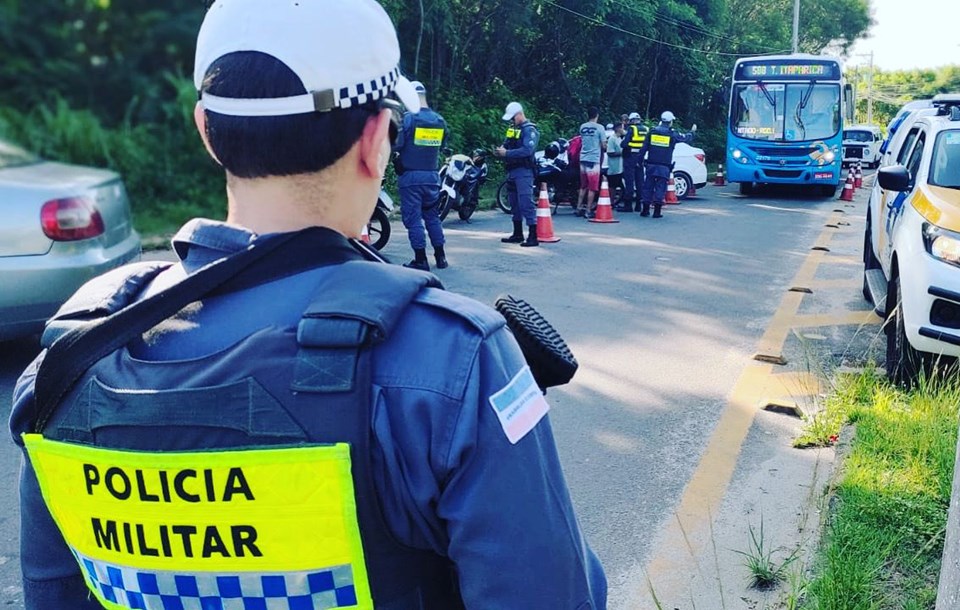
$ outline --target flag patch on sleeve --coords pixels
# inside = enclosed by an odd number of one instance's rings
[[[549,410],[549,406],[534,379],[529,367],[524,367],[506,386],[491,396],[489,400],[510,443],[515,444],[525,436],[543,417]]]

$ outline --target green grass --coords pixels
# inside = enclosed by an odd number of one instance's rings
[[[816,565],[817,574],[807,588],[803,609],[829,610],[933,609],[954,469],[960,380],[922,381],[909,393],[892,386],[873,370],[840,378],[823,414],[808,422],[807,441],[815,445],[837,433],[844,421],[855,425],[855,434],[833,490],[825,535]]]

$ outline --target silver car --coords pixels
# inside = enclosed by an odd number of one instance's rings
[[[115,172],[99,169],[49,162],[0,139],[0,284],[0,341],[32,334],[42,330],[44,323],[75,290],[89,279],[110,269],[140,258],[140,237],[133,227],[129,202],[122,180]]]

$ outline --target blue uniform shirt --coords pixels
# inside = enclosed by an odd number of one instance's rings
[[[416,113],[408,113],[404,115],[403,122],[393,149],[400,153],[401,161],[413,160],[404,164],[406,169],[398,178],[398,187],[425,185],[440,186],[438,162],[440,150],[446,138],[446,123],[443,117],[430,108],[425,107]],[[429,146],[417,143],[416,130],[420,126],[443,130],[444,134],[442,140],[434,145],[431,141]],[[427,166],[425,167],[414,167],[413,163]]]
[[[494,407],[524,389],[525,360],[500,315],[476,301],[436,289],[424,289],[387,340],[373,353],[373,464],[375,483],[389,528],[401,543],[448,556],[456,565],[466,609],[597,609],[606,607],[606,581],[600,563],[583,538],[566,487],[548,419],[546,415],[513,444]],[[194,358],[214,353],[265,324],[294,325],[310,300],[313,280],[330,271],[321,268],[235,293],[206,299],[154,334],[149,343],[132,346],[132,356],[144,361]],[[21,559],[27,610],[66,608],[76,610],[100,607],[87,599],[78,568],[44,505],[30,463],[24,460],[21,475]],[[241,229],[210,221],[192,221],[180,231],[173,242],[181,262],[159,276],[147,292],[157,291],[214,260],[245,247],[257,237]],[[18,413],[31,398],[40,354],[19,379],[14,392],[13,432],[19,444]]]

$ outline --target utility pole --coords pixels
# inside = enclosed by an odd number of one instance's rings
[[[794,0],[793,24],[792,47],[792,53],[794,54],[798,53],[799,29],[800,0]]]
[[[874,53],[872,50],[869,55],[870,58],[868,80],[867,109],[867,124],[872,125],[873,123],[873,85],[874,63]]]

